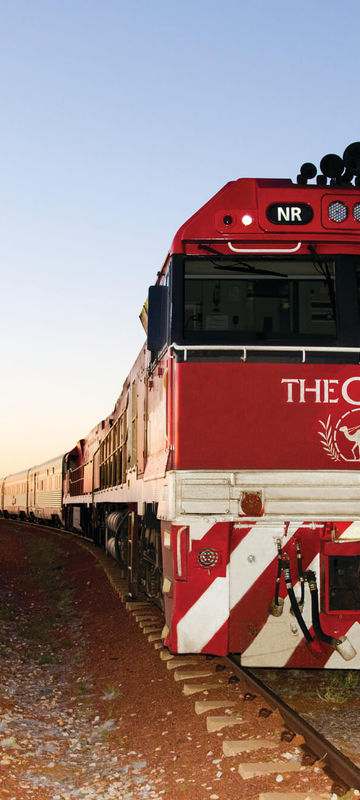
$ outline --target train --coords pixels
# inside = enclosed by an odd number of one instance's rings
[[[147,597],[164,610],[163,644],[173,653],[238,654],[244,667],[359,669],[360,656],[360,142],[346,147],[342,157],[332,153],[321,158],[320,171],[309,161],[302,165],[296,180],[243,178],[229,182],[179,228],[140,314],[147,337],[112,411],[67,453],[1,480],[1,516],[57,525],[92,540],[119,561],[131,597]]]

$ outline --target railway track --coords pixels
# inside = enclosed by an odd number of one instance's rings
[[[137,621],[143,633],[159,653],[160,658],[187,698],[195,700],[195,714],[204,716],[209,734],[224,737],[221,741],[223,748],[222,758],[227,756],[238,759],[241,753],[241,761],[236,767],[244,781],[251,777],[255,782],[259,779],[275,780],[285,775],[286,793],[269,791],[251,795],[262,800],[305,799],[308,795],[293,784],[297,774],[313,788],[312,778],[316,779],[316,785],[321,785],[320,771],[324,771],[323,787],[319,792],[315,790],[309,795],[313,800],[331,798],[336,792],[336,797],[356,798],[357,794],[346,794],[351,789],[360,791],[360,769],[354,764],[250,671],[241,667],[234,657],[223,658],[200,655],[188,656],[174,656],[163,647],[161,632],[163,621],[159,608],[141,599],[130,601],[126,598],[127,588],[118,564],[102,551],[94,547],[90,541],[72,533],[72,537],[92,553],[102,565],[115,589]],[[279,727],[279,717],[283,723],[281,736],[272,732],[270,718],[274,711],[277,722],[273,727]],[[291,751],[288,762],[283,760],[285,742]],[[258,749],[266,761],[252,761]],[[51,534],[63,536],[68,533],[49,527]],[[229,730],[240,737],[236,739],[227,739]],[[287,781],[289,776],[293,779],[291,786]],[[244,703],[248,700],[256,700],[256,703]],[[40,531],[45,531],[47,527],[42,525]],[[263,706],[264,701],[270,708]]]
[[[244,721],[242,714],[238,714],[241,701],[253,700],[260,695],[270,708],[262,707],[254,712],[254,718],[268,718],[274,709],[281,717],[284,724],[279,743],[276,736],[271,739],[267,733],[259,742],[259,737],[234,740],[225,739],[223,743],[223,754],[231,756],[244,755],[255,750],[266,751],[268,747],[274,749],[274,760],[263,762],[240,762],[239,772],[242,777],[262,777],[277,772],[280,777],[293,769],[314,768],[323,770],[332,782],[330,794],[311,792],[309,798],[346,797],[350,800],[352,790],[360,790],[360,770],[328,740],[289,706],[274,692],[248,670],[240,666],[234,657],[220,658],[197,655],[173,656],[161,644],[159,616],[152,616],[145,604],[136,601],[127,603],[127,608],[132,611],[144,632],[159,651],[161,657],[173,673],[175,680],[181,684],[183,693],[190,698],[194,696],[207,698],[195,701],[195,713],[207,715],[206,720],[208,732],[214,732],[235,727]],[[308,798],[307,793],[288,790],[285,795],[279,792],[264,792],[258,795],[261,800],[292,799]],[[278,759],[284,744],[294,740],[297,752],[301,738],[301,766],[295,750],[290,765]],[[233,686],[238,680],[257,693],[243,692],[235,695],[228,686]],[[224,712],[222,716],[211,716],[220,711]]]
[[[315,754],[316,758],[324,762],[328,771],[336,776],[343,783],[337,787],[343,794],[349,787],[360,790],[360,769],[336,747],[295,711],[248,669],[240,666],[232,656],[224,660],[231,666],[235,674],[244,678],[250,688],[259,692],[272,709],[278,709],[288,728],[291,737],[297,734],[303,736],[307,746],[311,752]]]

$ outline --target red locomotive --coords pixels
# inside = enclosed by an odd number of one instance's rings
[[[57,520],[106,547],[122,564],[132,596],[142,591],[164,607],[166,620],[164,639],[172,652],[240,653],[243,666],[360,668],[360,313],[360,142],[346,148],[343,158],[326,155],[315,183],[316,169],[310,164],[303,165],[296,185],[290,180],[241,179],[229,183],[180,228],[141,316],[146,319],[147,341],[125,382],[113,412],[63,457],[63,498],[51,499],[52,462],[4,480],[2,488],[2,513]],[[35,484],[40,472],[43,476],[42,497]],[[21,502],[12,489],[18,484],[22,489]]]

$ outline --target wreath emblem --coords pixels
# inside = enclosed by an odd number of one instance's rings
[[[321,440],[321,444],[327,455],[332,461],[360,462],[360,408],[356,408],[343,414],[333,426],[330,414],[326,421],[318,420],[322,429],[318,431]]]
[[[329,457],[334,461],[339,461],[340,457],[339,453],[335,446],[334,439],[334,432],[333,427],[331,423],[331,417],[330,414],[325,422],[319,419],[319,424],[322,426],[323,430],[318,432],[321,439],[321,443],[323,448]]]

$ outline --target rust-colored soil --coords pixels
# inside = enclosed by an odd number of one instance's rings
[[[247,688],[238,683],[228,685],[229,671],[222,673],[225,681],[221,696],[236,702],[235,712],[243,716],[245,725],[215,733],[206,732],[206,715],[195,715],[194,701],[219,697],[217,689],[187,698],[182,693],[182,682],[178,682],[140,628],[134,614],[128,611],[104,575],[104,570],[93,554],[69,538],[26,525],[0,520],[0,799],[73,800],[80,798],[102,800],[174,800],[182,795],[190,800],[256,800],[262,790],[287,792],[317,790],[330,793],[332,783],[317,766],[292,775],[286,772],[286,758],[302,758],[301,747],[280,742],[282,721],[277,712],[266,718],[257,716],[262,703],[259,698],[247,703],[242,698]],[[271,758],[279,758],[279,771],[272,777],[242,780],[238,773],[239,760],[264,761],[271,757],[262,751],[239,757],[223,757],[222,742],[226,739],[251,737],[278,737],[279,749]],[[217,661],[202,659],[202,667],[210,664],[215,672]]]

